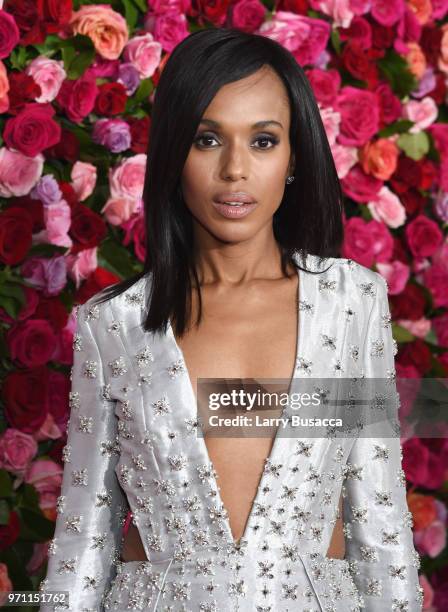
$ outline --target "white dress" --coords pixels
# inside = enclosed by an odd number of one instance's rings
[[[65,467],[54,538],[51,542],[47,575],[40,590],[69,592],[69,606],[42,604],[40,611],[65,610],[84,612],[141,610],[167,612],[288,612],[422,611],[422,591],[418,579],[419,557],[413,545],[412,516],[407,507],[405,481],[399,437],[333,436],[302,438],[277,434],[263,472],[242,539],[235,544],[204,438],[197,435],[198,423],[194,391],[171,326],[166,334],[146,334],[141,326],[150,282],[148,275],[116,298],[95,306],[92,299],[78,308],[67,446],[64,450]],[[301,378],[383,379],[395,391],[394,355],[397,347],[392,337],[386,283],[378,273],[343,257],[322,260],[310,254],[305,261],[311,270],[331,268],[319,276],[299,270],[299,319],[295,375],[290,390],[299,389]],[[120,562],[123,520],[131,508],[148,561]],[[346,558],[326,558],[342,495]]]

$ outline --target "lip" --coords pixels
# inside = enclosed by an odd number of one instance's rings
[[[238,207],[213,201],[212,204],[216,211],[223,217],[230,219],[240,219],[246,216],[250,213],[257,208],[257,203],[253,202],[245,203]]]
[[[220,203],[231,202],[239,202],[251,204],[256,203],[256,199],[250,194],[242,191],[236,192],[222,192],[218,194],[214,197],[214,202]]]

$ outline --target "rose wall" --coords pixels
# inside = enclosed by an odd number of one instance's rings
[[[52,537],[63,468],[62,449],[65,443],[74,321],[71,310],[104,287],[141,270],[145,254],[142,194],[153,95],[164,63],[175,46],[191,32],[201,28],[230,26],[272,38],[289,49],[307,73],[319,105],[345,197],[345,239],[343,255],[381,273],[388,282],[394,336],[397,342],[396,372],[402,378],[448,378],[448,18],[448,0],[286,0],[276,3],[257,0],[196,0],[117,0],[107,5],[77,0],[0,0],[0,261],[1,389],[0,439],[0,590],[36,590],[45,574],[48,542]],[[403,464],[408,483],[408,503],[413,515],[415,544],[422,557],[421,576],[426,610],[448,610],[448,554],[446,544],[448,482],[448,437],[420,439],[413,430],[402,430]]]

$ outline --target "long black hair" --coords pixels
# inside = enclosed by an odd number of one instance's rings
[[[146,172],[143,193],[146,240],[146,255],[143,270],[130,278],[103,289],[93,300],[98,304],[117,296],[146,275],[151,275],[151,288],[143,327],[145,331],[166,333],[170,318],[178,336],[184,334],[191,312],[191,276],[199,292],[199,310],[197,322],[201,319],[201,294],[193,256],[193,227],[192,216],[183,199],[180,183],[182,171],[201,118],[219,89],[226,84],[245,78],[265,66],[270,66],[282,80],[286,88],[290,103],[291,117],[289,139],[295,158],[294,182],[286,186],[283,199],[273,218],[274,236],[280,248],[282,273],[287,277],[287,262],[299,269],[292,254],[299,251],[304,258],[309,254],[324,258],[339,257],[343,238],[343,222],[342,218],[343,196],[331,151],[312,88],[303,70],[291,53],[275,41],[265,36],[247,33],[231,28],[211,28],[193,32],[175,47],[162,70],[153,101]]]

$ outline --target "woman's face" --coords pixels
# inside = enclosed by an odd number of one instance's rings
[[[293,171],[293,160],[289,141],[290,111],[288,95],[282,81],[271,68],[263,68],[249,77],[227,84],[220,89],[204,113],[183,169],[181,183],[184,200],[194,219],[195,230],[201,235],[205,232],[220,241],[237,242],[253,237],[259,230],[272,228],[272,217],[280,205],[286,185],[285,180]],[[256,203],[241,208],[217,204],[217,200],[232,201],[236,192],[242,192]]]

